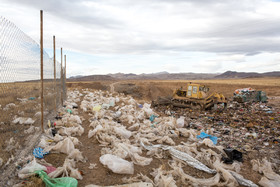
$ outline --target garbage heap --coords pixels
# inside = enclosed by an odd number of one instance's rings
[[[80,92],[76,90],[69,92],[65,108],[60,111],[60,115],[42,138],[38,146],[44,150],[37,150],[34,155],[42,156],[55,152],[66,154],[65,163],[59,168],[50,168],[52,163],[47,163],[38,157],[35,162],[40,165],[35,167],[28,165],[19,171],[19,178],[25,178],[36,173],[48,180],[60,177],[73,181],[73,186],[78,186],[75,179],[84,180],[82,174],[76,166],[76,162],[88,162],[90,168],[94,170],[95,166],[91,161],[84,157],[77,147],[82,146],[78,138],[86,135],[89,140],[95,139],[102,148],[99,160],[103,167],[122,177],[122,184],[129,186],[239,186],[258,186],[256,183],[262,186],[280,186],[279,170],[275,170],[275,164],[279,163],[279,154],[274,156],[272,151],[279,151],[279,144],[277,144],[279,136],[279,113],[263,104],[257,104],[249,106],[233,102],[229,105],[228,111],[216,113],[210,112],[200,112],[184,109],[157,108],[155,112],[148,103],[139,103],[131,97],[122,94],[99,91],[93,91],[86,89]],[[145,175],[140,171],[134,169],[137,165],[152,169],[151,173]],[[85,120],[89,121],[90,130],[85,135],[84,126]],[[249,175],[253,172],[258,173],[261,178],[253,180]],[[154,168],[153,160],[160,160],[163,164]],[[83,119],[84,114],[91,117]],[[88,183],[88,187],[97,185]],[[258,153],[265,152],[263,157]],[[272,154],[273,158],[268,157]],[[49,182],[44,180],[45,184]],[[42,171],[46,172],[47,176]]]

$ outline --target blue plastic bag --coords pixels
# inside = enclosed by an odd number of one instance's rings
[[[157,116],[153,115],[151,115],[149,119],[152,123],[153,122]]]
[[[42,159],[44,156],[45,155],[49,153],[50,152],[44,152],[42,148],[40,147],[38,147],[33,150],[33,155],[37,158],[38,158]]]
[[[210,135],[204,132],[201,132],[199,136],[198,134],[197,137],[198,139],[203,138],[201,139],[205,138],[209,138],[211,141],[212,139],[212,141],[216,146],[217,142],[217,139],[219,139],[215,136]]]

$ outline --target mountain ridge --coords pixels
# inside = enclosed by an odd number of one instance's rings
[[[146,73],[138,74],[130,73],[126,74],[124,73],[120,73],[101,75],[91,75],[83,76],[79,75],[68,78],[68,80],[73,81],[87,81],[108,80],[189,80],[210,79],[230,79],[251,78],[272,77],[280,77],[280,71],[266,72],[265,73],[249,72],[225,71],[227,72],[221,73],[190,73],[192,72],[184,73],[177,73],[161,72],[145,74]]]

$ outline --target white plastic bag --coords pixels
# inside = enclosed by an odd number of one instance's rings
[[[114,155],[108,154],[106,154],[102,156],[101,155],[100,159],[99,159],[102,164],[105,165],[111,170],[115,173],[122,174],[133,174],[134,172],[134,167],[133,163],[127,161]]]
[[[130,138],[132,134],[131,131],[126,130],[125,127],[114,127],[114,130],[117,134],[122,136],[128,139],[129,138]]]
[[[70,177],[68,176],[81,180],[84,178],[80,175],[82,174],[78,171],[79,170],[74,168],[75,166],[75,161],[71,159],[66,158],[62,167],[59,167],[54,171],[48,174],[48,176],[52,178],[56,178],[60,176],[65,177]]]
[[[96,134],[96,132],[104,128],[99,124],[100,125],[97,125],[95,129],[91,130],[89,130],[88,137],[89,138],[90,138]]]
[[[83,157],[81,152],[77,149],[75,149],[68,155],[68,159],[69,158],[73,159],[77,161],[81,161],[84,162],[85,161],[84,157]]]
[[[21,170],[20,170],[18,174],[19,178],[23,179],[31,176],[35,174],[34,172],[37,171],[41,170],[46,171],[47,171],[47,168],[46,167],[41,165],[37,163],[35,157],[34,160],[28,164]]]
[[[114,107],[115,105],[115,99],[113,98],[114,99],[110,99],[109,104],[110,106]]]
[[[184,121],[185,117],[181,116],[179,116],[181,117],[177,119],[177,127],[179,128],[183,128],[184,126]]]
[[[70,138],[68,137],[66,138],[62,141],[58,142],[56,145],[47,147],[44,151],[48,151],[53,150],[61,152],[67,154],[69,154],[75,149],[74,144]]]

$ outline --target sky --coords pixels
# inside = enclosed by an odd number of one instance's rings
[[[13,23],[38,43],[40,38],[40,9],[44,10],[44,47],[51,58],[53,54],[52,37],[56,35],[57,59],[60,59],[60,47],[63,47],[63,51],[67,56],[67,76],[103,74],[114,73],[153,73],[165,71],[172,73],[186,72],[203,73],[221,73],[226,71],[257,72],[280,71],[280,1],[274,0],[140,0],[136,1],[130,0],[105,0],[101,1],[93,0],[0,0],[0,14]]]

